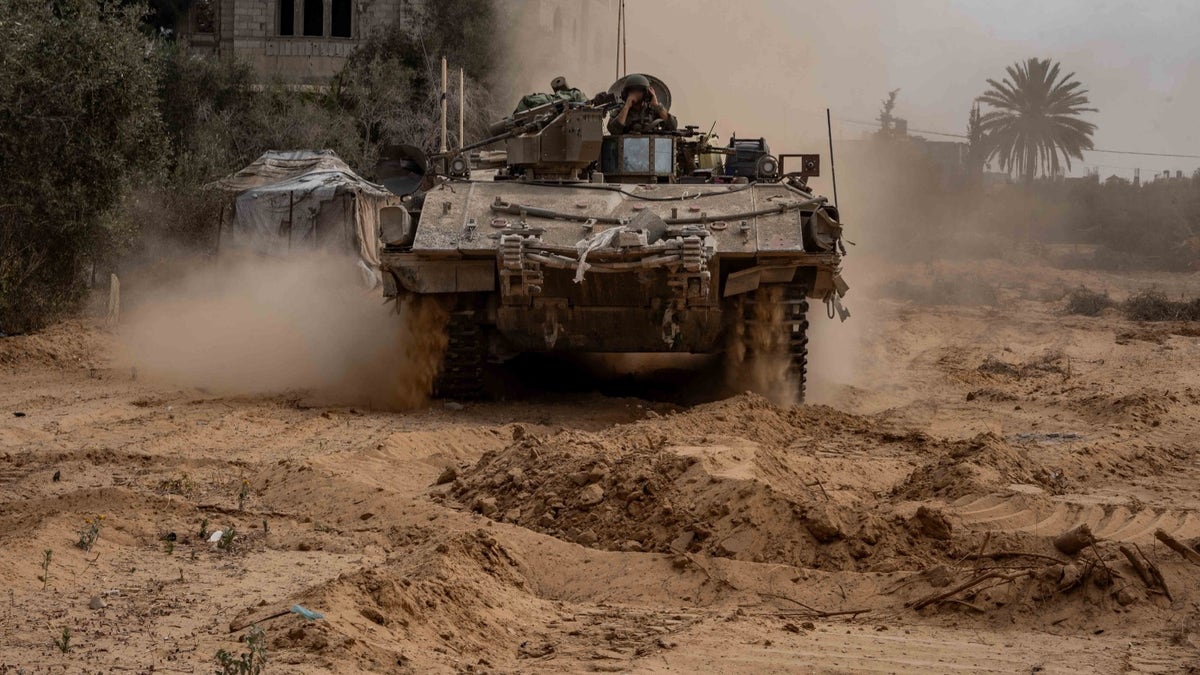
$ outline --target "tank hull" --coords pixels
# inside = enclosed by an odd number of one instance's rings
[[[395,296],[414,294],[466,298],[502,345],[497,351],[667,352],[713,353],[724,349],[730,302],[765,285],[800,285],[809,297],[825,297],[838,288],[841,256],[822,199],[781,184],[703,185],[659,184],[645,185],[531,184],[514,181],[449,182],[427,194],[411,244],[385,247],[382,257],[386,293]]]

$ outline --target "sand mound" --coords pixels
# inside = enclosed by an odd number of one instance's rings
[[[1044,467],[1034,460],[1024,448],[1013,446],[994,434],[984,433],[964,441],[930,441],[929,449],[934,458],[915,470],[892,491],[895,496],[911,500],[938,498],[948,499],[985,492],[1016,483],[1037,485],[1051,492],[1061,492],[1065,484],[1062,476]]]
[[[27,335],[0,337],[0,365],[9,366],[35,364],[62,368],[95,367],[104,351],[106,335],[90,328],[81,319],[56,324],[40,332]]]
[[[881,442],[888,436],[871,431],[865,419],[820,409],[779,409],[756,396],[748,395],[670,417],[653,425],[639,423],[614,428],[601,434],[567,430],[544,439],[523,435],[502,451],[489,453],[442,490],[468,508],[488,516],[599,549],[685,554],[700,553],[754,562],[776,562],[805,567],[833,569],[867,569],[882,559],[936,554],[934,539],[949,539],[949,535],[930,537],[922,524],[913,524],[872,500],[832,499],[820,482],[808,482],[801,467],[822,447],[850,442],[855,435]]]
[[[1155,390],[1147,389],[1123,395],[1116,395],[1103,393],[1084,396],[1071,402],[1071,407],[1084,416],[1095,421],[1110,424],[1117,422],[1127,425],[1144,427],[1149,426],[1158,427],[1163,419],[1180,401],[1179,395],[1165,390]]]
[[[301,593],[296,602],[325,613],[326,621],[300,624],[274,637],[272,648],[306,652],[326,667],[354,665],[359,669],[394,672],[396,666],[421,670],[448,656],[470,653],[473,661],[484,667],[488,659],[509,656],[517,649],[522,633],[516,616],[537,614],[534,604],[545,604],[527,591],[522,561],[484,530],[454,535],[437,544],[424,546],[379,566],[347,574]],[[234,620],[240,625],[252,620],[263,608],[251,608]]]

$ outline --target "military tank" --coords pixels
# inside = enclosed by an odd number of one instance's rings
[[[524,106],[491,127],[491,136],[455,151],[427,157],[408,145],[386,149],[377,172],[380,181],[403,196],[403,208],[385,209],[381,216],[381,272],[387,297],[437,299],[449,309],[448,343],[433,392],[442,398],[483,397],[484,366],[526,352],[662,352],[726,354],[735,373],[765,362],[780,363],[794,401],[803,399],[806,378],[809,300],[825,301],[832,316],[847,288],[839,273],[844,249],[837,207],[808,188],[808,179],[820,174],[819,154],[771,154],[765,139],[733,138],[721,148],[696,127],[637,134],[605,135],[605,117],[622,106],[620,95],[631,74],[589,101],[556,96],[541,105]],[[669,110],[671,93],[662,79],[641,74],[655,86],[659,102]]]

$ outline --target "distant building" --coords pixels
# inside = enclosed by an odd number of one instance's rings
[[[181,44],[194,53],[242,60],[251,65],[262,80],[279,79],[288,84],[324,85],[342,68],[349,56],[366,36],[396,20],[415,23],[417,15],[427,0],[196,0],[178,20],[176,34]]]
[[[347,59],[366,37],[397,20],[414,27],[424,7],[431,2],[449,2],[453,0],[195,0],[175,24],[178,41],[193,53],[224,58],[237,58],[251,65],[262,81],[278,79],[288,84],[323,86],[343,67]],[[547,72],[566,75],[575,85],[580,71],[602,59],[612,59],[615,42],[608,36],[615,35],[616,5],[612,0],[493,0],[502,25],[511,29],[509,37],[521,42],[521,65],[545,64]]]

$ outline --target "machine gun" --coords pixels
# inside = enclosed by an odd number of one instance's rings
[[[609,92],[602,92],[583,103],[564,99],[556,100],[521,110],[488,126],[489,136],[450,152],[431,155],[430,159],[446,162],[447,174],[456,177],[467,177],[471,169],[496,168],[507,165],[517,168],[518,173],[534,172],[536,178],[547,180],[577,180],[579,171],[599,158],[599,140],[603,133],[603,120],[607,113],[620,105],[620,101]],[[505,154],[484,159],[467,155],[470,151],[496,144],[505,141]]]

